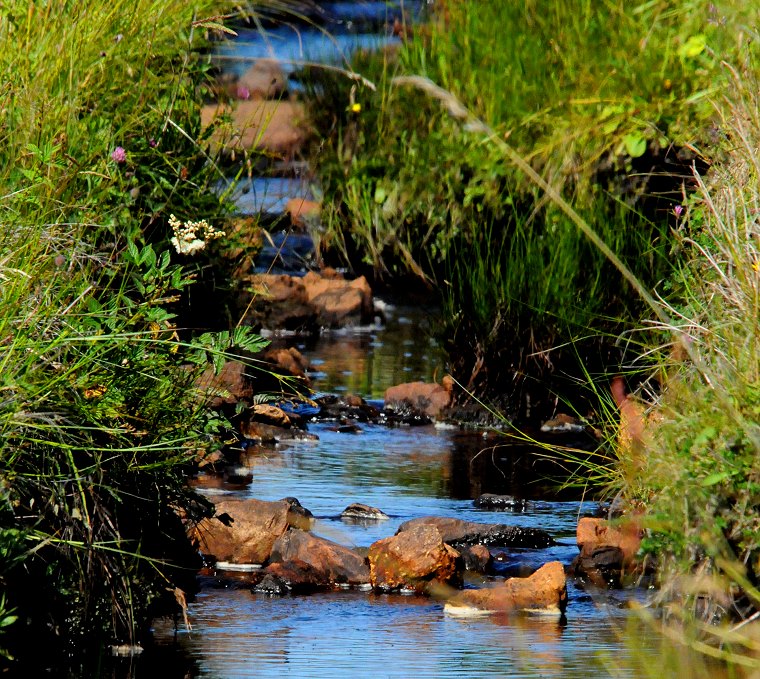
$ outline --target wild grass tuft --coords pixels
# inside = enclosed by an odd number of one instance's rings
[[[524,376],[542,377],[564,371],[580,376],[570,353],[552,350],[596,333],[578,352],[590,358],[595,372],[623,361],[610,338],[632,328],[643,310],[629,282],[618,276],[602,254],[520,169],[511,164],[493,140],[505,141],[569,203],[647,288],[666,277],[678,218],[674,211],[692,188],[691,165],[704,169],[701,150],[715,139],[710,98],[728,82],[722,59],[740,63],[755,49],[751,27],[758,12],[744,3],[713,4],[703,0],[677,4],[556,3],[441,3],[428,24],[413,29],[413,39],[378,56],[359,55],[354,66],[378,85],[376,93],[316,75],[314,113],[317,127],[332,135],[315,156],[326,196],[324,248],[335,247],[355,269],[387,277],[411,272],[441,288],[453,371],[464,384],[494,392]],[[391,84],[411,75],[423,77],[444,89],[493,132],[488,141],[461,126],[456,112],[415,89]],[[362,111],[328,115],[325,101],[360,101]]]
[[[690,355],[675,365],[667,350],[661,360],[666,375],[665,388],[657,407],[658,419],[650,424],[644,462],[630,486],[648,497],[651,515],[649,546],[662,554],[665,591],[724,616],[742,618],[760,609],[757,586],[760,576],[760,479],[757,462],[760,457],[760,260],[760,189],[758,81],[755,73],[727,68],[732,76],[732,89],[716,104],[725,141],[710,176],[698,178],[698,190],[679,235],[684,254],[664,309],[675,321],[666,331],[685,338]],[[684,578],[696,565],[697,571],[722,584],[720,596],[694,588],[683,590]]]
[[[0,524],[1,647],[32,662],[53,664],[66,653],[141,640],[152,615],[179,611],[195,587],[196,551],[186,537],[186,524],[209,513],[210,506],[185,485],[198,450],[208,447],[219,422],[207,412],[195,387],[198,361],[210,347],[179,339],[175,326],[178,303],[200,269],[212,266],[205,251],[191,259],[171,250],[169,216],[175,213],[182,222],[207,220],[218,227],[227,210],[209,190],[217,175],[200,137],[201,89],[208,67],[199,50],[205,47],[203,19],[219,13],[219,2],[170,3],[160,0],[31,3],[15,0],[4,3],[0,27],[0,223]],[[248,335],[236,341],[254,350],[262,344]]]

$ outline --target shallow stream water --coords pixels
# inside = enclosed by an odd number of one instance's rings
[[[612,661],[620,677],[642,676],[637,668],[648,650],[632,653],[619,635],[631,621],[625,604],[644,595],[631,591],[595,597],[570,581],[566,618],[525,616],[456,620],[444,614],[443,602],[416,596],[382,595],[351,590],[275,599],[232,587],[206,586],[188,610],[192,630],[160,620],[154,629],[158,646],[148,656],[154,669],[171,658],[171,669],[164,676],[235,678],[261,676],[308,677],[588,677],[595,666]],[[594,504],[556,500],[524,465],[516,465],[511,449],[478,452],[495,441],[448,428],[363,425],[361,434],[331,432],[329,424],[311,424],[310,429],[320,440],[282,443],[244,458],[254,477],[247,488],[215,488],[212,493],[271,500],[293,495],[317,517],[314,533],[345,545],[366,547],[379,538],[391,536],[403,521],[428,514],[547,529],[559,544],[546,549],[493,550],[499,571],[508,576],[555,559],[569,565],[576,554],[575,527],[579,513],[594,510]],[[427,315],[404,309],[390,309],[386,326],[327,334],[312,346],[300,345],[321,371],[315,374],[316,389],[347,390],[373,399],[400,376],[405,380],[429,379],[440,369],[437,349],[423,330]],[[482,492],[510,492],[532,499],[526,512],[500,512],[475,509],[471,500]],[[362,525],[343,522],[338,515],[352,501],[377,506],[391,516],[387,521]],[[637,630],[637,643],[647,646],[647,631]],[[482,584],[477,577],[469,585]]]

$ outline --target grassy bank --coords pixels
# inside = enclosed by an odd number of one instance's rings
[[[409,273],[429,281],[441,291],[445,322],[443,330],[457,380],[481,394],[512,392],[514,409],[521,410],[521,392],[564,371],[577,377],[615,367],[624,358],[614,339],[637,322],[642,308],[632,290],[567,217],[490,143],[455,119],[456,110],[413,88],[391,84],[397,75],[422,75],[445,89],[491,129],[495,138],[507,142],[565,198],[645,284],[653,286],[668,275],[678,216],[674,211],[693,188],[691,165],[704,169],[700,150],[715,140],[710,99],[728,80],[720,59],[743,60],[756,11],[738,3],[679,2],[630,5],[623,3],[466,3],[442,2],[427,25],[411,28],[406,43],[382,56],[360,56],[355,68],[379,85],[376,93],[319,76],[314,109],[318,127],[334,134],[315,157],[325,189],[327,222],[323,242],[359,270],[374,269],[378,276],[392,278]],[[324,101],[346,102],[344,114],[325,114]]]
[[[197,452],[208,446],[218,423],[203,407],[194,389],[199,351],[176,335],[174,312],[198,271],[213,262],[214,242],[193,258],[170,246],[172,213],[182,222],[206,220],[221,229],[226,210],[208,189],[217,175],[199,142],[201,89],[207,67],[197,51],[204,46],[207,18],[218,12],[220,2],[171,3],[159,0],[32,3],[19,0],[5,3],[0,24],[0,196],[0,458],[1,646],[18,659],[52,665],[65,653],[140,640],[152,615],[179,612],[195,586],[196,552],[185,536],[185,524],[208,513],[209,505],[185,486]]]
[[[709,176],[698,178],[698,189],[690,204],[678,239],[683,251],[673,283],[673,291],[662,309],[673,321],[662,326],[671,338],[671,344],[652,348],[661,351],[657,364],[664,391],[651,407],[638,448],[627,451],[622,461],[628,471],[622,491],[648,508],[646,549],[659,561],[663,600],[682,604],[674,609],[677,624],[688,623],[685,641],[709,654],[740,668],[758,670],[757,624],[750,624],[760,609],[760,324],[760,158],[760,88],[756,72],[730,68],[733,84],[716,104],[723,141]]]

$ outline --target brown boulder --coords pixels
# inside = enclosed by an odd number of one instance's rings
[[[577,528],[577,542],[580,552],[571,567],[576,575],[584,578],[599,587],[620,587],[624,576],[635,572],[638,566],[635,558],[641,543],[641,531],[639,523],[634,519],[621,520],[614,525],[605,519],[585,517],[579,521]]]
[[[633,519],[623,520],[614,525],[605,519],[585,517],[579,520],[576,533],[577,543],[582,556],[589,556],[595,551],[603,547],[614,547],[620,549],[623,559],[627,562],[632,561],[640,548],[642,533],[639,523]]]
[[[219,561],[235,563],[262,563],[268,560],[276,540],[285,533],[289,525],[289,504],[285,502],[267,502],[254,499],[229,499],[216,502],[216,515],[210,519],[205,519],[196,526],[192,535],[198,542],[201,553],[212,555]]]
[[[451,403],[451,383],[447,381],[444,385],[421,382],[405,383],[388,388],[385,393],[385,405],[392,408],[397,405],[406,403],[423,412],[431,418],[437,418]]]
[[[271,328],[297,329],[311,324],[328,327],[340,327],[353,323],[371,320],[373,313],[372,293],[365,277],[350,281],[339,278],[324,277],[312,271],[303,277],[266,274],[255,276],[250,279],[253,289],[259,293],[252,306],[254,313],[261,317],[265,326]]]
[[[324,585],[329,585],[345,583],[353,585],[364,584],[370,582],[370,573],[363,557],[348,548],[298,529],[291,529],[281,535],[273,545],[271,556],[271,563],[298,561],[308,564]]]
[[[568,415],[564,413],[558,413],[556,416],[544,422],[540,428],[542,432],[555,433],[578,433],[586,430],[586,425],[576,417]]]
[[[445,604],[445,611],[453,615],[465,616],[496,612],[523,611],[561,615],[565,611],[567,603],[566,579],[563,566],[560,562],[549,562],[527,578],[509,578],[502,585],[476,590],[468,590],[458,593]]]
[[[254,587],[254,591],[270,594],[281,594],[289,592],[300,593],[307,593],[330,585],[323,580],[323,574],[311,564],[296,559],[291,561],[271,563],[262,571],[263,579]]]
[[[267,404],[256,404],[251,406],[234,418],[234,422],[237,429],[244,438],[253,441],[259,441],[263,443],[272,443],[277,441],[295,438],[296,432],[288,415],[278,407]]]
[[[292,198],[286,203],[285,211],[290,217],[292,226],[299,230],[303,230],[312,225],[316,225],[319,221],[321,210],[321,203],[303,198]]]
[[[211,138],[211,147],[213,151],[219,150],[231,154],[254,149],[278,155],[293,156],[303,145],[308,135],[303,125],[306,118],[304,107],[301,103],[284,100],[278,101],[253,99],[245,101],[237,101],[233,105],[217,104],[204,105],[201,110],[201,122],[203,127],[207,127],[225,115],[229,116],[230,121],[218,124],[213,131]]]
[[[309,367],[309,361],[303,356],[299,350],[294,347],[286,348],[271,349],[264,354],[264,359],[273,364],[277,370],[299,378],[306,378],[305,372]]]
[[[436,527],[445,542],[457,548],[461,546],[479,544],[494,546],[512,547],[542,548],[556,544],[547,532],[537,528],[527,528],[502,524],[489,524],[465,521],[460,519],[444,517],[422,517],[402,523],[398,530],[397,534],[414,529],[422,525]]]
[[[280,96],[287,88],[287,79],[278,61],[271,59],[258,59],[241,75],[236,84],[234,94],[237,98],[244,99],[274,98]]]
[[[373,587],[387,591],[400,588],[412,588],[419,593],[424,593],[432,582],[457,586],[461,585],[461,577],[459,553],[444,542],[438,530],[432,526],[419,526],[411,530],[377,541],[370,546],[368,557],[370,565],[371,581]]]
[[[205,397],[209,399],[209,406],[217,409],[223,405],[233,405],[241,401],[247,401],[253,399],[254,391],[252,381],[243,364],[237,361],[226,361],[218,374],[212,366],[206,369],[197,380],[197,387]]]
[[[489,549],[485,545],[479,544],[464,546],[458,550],[461,555],[465,569],[469,571],[473,571],[482,573],[486,571],[491,564],[493,559]]]
[[[318,315],[320,325],[331,327],[341,327],[352,322],[360,322],[370,320],[373,314],[372,292],[367,281],[364,276],[351,281],[340,279],[324,277],[314,272],[309,272],[302,279],[307,301],[314,308]]]
[[[290,428],[291,421],[287,414],[280,408],[276,406],[268,404],[256,404],[249,407],[245,413],[248,420],[283,428]]]

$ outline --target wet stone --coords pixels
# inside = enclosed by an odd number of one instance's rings
[[[264,576],[251,590],[255,593],[262,594],[267,596],[274,597],[285,596],[291,593],[291,588],[287,582],[277,576],[267,572]]]
[[[365,504],[357,503],[353,503],[341,512],[340,518],[344,521],[349,522],[359,522],[357,523],[384,521],[389,519],[388,515],[379,509]]]
[[[272,563],[265,569],[263,579],[253,587],[254,591],[265,593],[271,596],[282,595],[289,593],[302,594],[309,593],[330,587],[330,583],[325,581],[321,572],[309,563],[297,559],[287,562]]]
[[[466,570],[481,573],[487,572],[492,562],[492,557],[489,549],[485,546],[480,544],[469,546],[463,546],[458,550],[461,556],[463,564]]]
[[[473,501],[473,505],[478,508],[483,509],[507,511],[522,512],[527,509],[529,504],[527,500],[508,495],[500,495],[487,493],[481,495]]]
[[[467,545],[481,544],[488,546],[536,548],[544,548],[556,544],[553,538],[544,530],[535,528],[527,528],[502,524],[488,524],[464,521],[459,519],[442,517],[423,517],[405,522],[398,528],[398,534],[421,525],[431,525],[436,527],[440,532],[445,542],[455,548]]]
[[[380,418],[381,412],[376,408],[358,396],[348,395],[341,397],[330,394],[315,399],[320,408],[318,419],[322,421],[331,421],[338,422],[340,427],[347,424],[349,420],[355,420],[361,422],[377,422]]]

